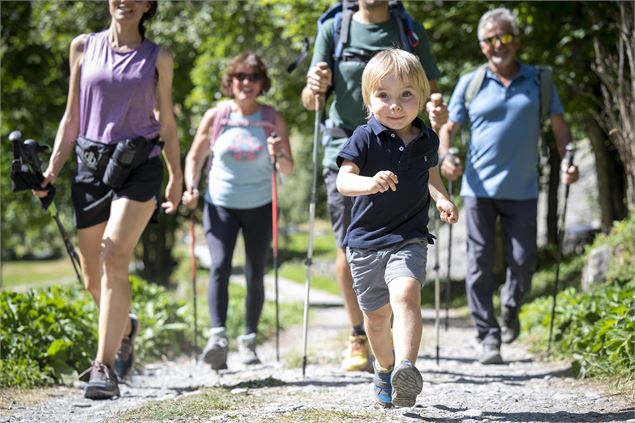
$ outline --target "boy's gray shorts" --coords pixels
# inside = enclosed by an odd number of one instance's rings
[[[389,303],[389,295],[388,284],[394,279],[400,277],[410,277],[416,279],[423,285],[425,279],[427,247],[428,241],[423,238],[407,240],[386,249],[360,249],[347,247],[346,253],[353,279],[353,285],[360,307],[364,311],[373,311]]]

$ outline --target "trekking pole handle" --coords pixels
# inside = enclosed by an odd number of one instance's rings
[[[452,164],[457,165],[456,160],[458,156],[458,149],[454,147],[450,147],[447,152],[447,155],[450,160],[451,160]]]
[[[575,144],[574,146],[573,143],[570,143],[566,145],[565,150],[565,155],[564,159],[567,164],[567,167],[573,166],[574,162],[574,158],[576,150]]]
[[[430,96],[430,100],[433,106],[439,106],[443,104],[443,98],[441,93],[432,93]]]
[[[22,134],[19,130],[15,130],[10,133],[9,137],[8,137],[10,142],[17,142],[21,140],[22,138]]]

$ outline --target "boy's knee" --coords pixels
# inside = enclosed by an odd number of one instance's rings
[[[397,278],[390,282],[390,291],[391,303],[396,304],[411,305],[413,304],[420,305],[420,300],[422,285],[418,280],[408,277]]]
[[[367,320],[370,324],[374,325],[385,322],[385,321],[390,319],[392,315],[392,311],[389,305],[386,305],[372,311],[365,311],[363,312]]]

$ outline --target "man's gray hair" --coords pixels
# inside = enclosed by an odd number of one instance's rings
[[[486,25],[497,23],[503,22],[507,22],[511,25],[513,34],[518,35],[519,34],[518,27],[515,16],[513,14],[509,9],[500,7],[489,11],[484,14],[480,19],[478,26],[477,34],[479,40],[482,40]]]

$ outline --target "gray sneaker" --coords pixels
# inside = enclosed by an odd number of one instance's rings
[[[251,333],[246,335],[242,335],[237,338],[238,347],[242,363],[246,365],[251,365],[260,364],[261,362],[257,355],[256,350],[256,333]]]
[[[408,360],[402,360],[402,362],[394,368],[390,379],[392,386],[392,404],[396,407],[413,407],[416,403],[417,396],[421,393],[423,385],[423,381],[420,371]]]
[[[114,370],[119,380],[125,379],[130,373],[134,365],[136,357],[134,349],[134,342],[140,331],[140,324],[137,316],[133,314],[129,314],[130,323],[132,328],[130,334],[122,340],[119,349],[117,350],[114,365]]]
[[[224,327],[219,327],[210,329],[210,336],[206,345],[201,355],[201,360],[209,364],[215,370],[227,369],[228,341]]]
[[[500,352],[500,346],[493,344],[483,344],[481,354],[478,361],[482,364],[502,364],[503,362]]]
[[[90,374],[89,380],[85,387],[84,397],[90,399],[109,399],[120,396],[120,391],[118,385],[118,380],[116,374],[109,365],[96,361],[94,361],[90,369],[89,368]]]

